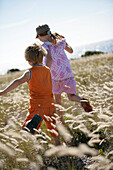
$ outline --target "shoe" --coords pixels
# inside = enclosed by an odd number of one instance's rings
[[[80,102],[82,107],[83,107],[86,112],[90,112],[93,111],[92,107],[87,99],[83,98]]]

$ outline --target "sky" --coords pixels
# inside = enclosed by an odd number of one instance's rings
[[[35,42],[41,42],[35,38],[36,34],[36,26],[43,24],[48,24],[52,31],[58,32],[60,34],[64,35],[67,41],[73,48],[82,45],[88,44],[105,40],[113,39],[113,0],[42,0],[0,0],[0,60],[0,73],[4,69],[8,68],[8,69],[20,67],[23,69],[28,67],[27,63],[24,58],[24,52],[26,47],[31,44]]]

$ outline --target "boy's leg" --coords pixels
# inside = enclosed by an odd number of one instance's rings
[[[57,137],[53,137],[55,142],[56,147],[57,145],[61,145],[60,141],[59,136],[55,136]]]
[[[47,128],[49,131],[49,132],[54,139],[55,145],[60,145],[59,133],[57,127],[55,118],[54,114],[56,110],[55,108],[46,108],[45,111],[45,115],[47,116],[44,116],[44,120]]]

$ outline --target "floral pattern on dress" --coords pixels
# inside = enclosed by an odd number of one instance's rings
[[[44,42],[44,44],[42,46],[50,52],[52,57],[52,62],[50,70],[51,70],[52,79],[55,80],[62,80],[67,79],[71,77],[73,77],[73,75],[70,63],[64,50],[66,46],[66,41],[64,38],[58,42],[56,43],[58,44],[54,44],[50,42]]]
[[[60,77],[61,79],[64,78],[64,73],[62,72],[60,72]]]
[[[69,67],[66,67],[66,70],[69,74],[71,71]]]
[[[64,54],[63,56],[62,54],[60,55],[62,60],[65,60]]]
[[[60,66],[60,59],[57,60],[57,65]]]
[[[56,72],[53,70],[51,70],[51,74],[52,73],[55,78],[56,76]]]

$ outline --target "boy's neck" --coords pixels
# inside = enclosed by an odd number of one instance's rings
[[[34,65],[32,65],[32,67],[35,66],[43,66],[43,63],[38,63]]]

